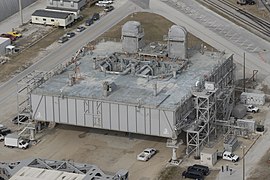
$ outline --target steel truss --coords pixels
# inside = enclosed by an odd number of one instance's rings
[[[200,156],[200,149],[204,144],[209,143],[209,136],[211,132],[213,132],[214,128],[212,124],[216,118],[216,93],[217,89],[213,90],[215,91],[209,91],[205,90],[201,92],[194,92],[195,99],[194,97],[195,102],[194,103],[196,111],[196,117],[197,117],[195,122],[191,128],[187,130],[187,154],[190,154],[195,151],[196,156]]]
[[[214,132],[214,136],[217,137],[217,124],[214,122],[218,119],[225,120],[229,120],[234,104],[234,82],[235,78],[234,73],[235,65],[233,62],[233,56],[226,59],[222,59],[219,63],[219,65],[214,68],[210,76],[205,78],[205,81],[213,82],[215,86],[215,89],[210,91],[202,88],[197,90],[193,92],[194,100],[194,106],[196,113],[196,121],[189,128],[186,135],[187,141],[187,145],[186,154],[189,155],[194,152],[196,157],[200,156],[200,151],[205,144],[209,143],[210,139],[210,135]]]
[[[20,161],[10,163],[6,163],[0,162],[0,178],[3,177],[1,178],[7,179],[11,177],[24,167],[29,167],[45,169],[50,170],[64,171],[65,172],[80,174],[87,175],[82,179],[84,180],[95,179],[122,180],[127,180],[128,178],[128,171],[124,170],[122,170],[118,171],[115,175],[110,175],[106,174],[100,169],[97,166],[89,164],[74,163],[74,162],[70,160],[68,161],[61,161],[51,160],[36,158],[30,158],[32,159],[28,159]]]

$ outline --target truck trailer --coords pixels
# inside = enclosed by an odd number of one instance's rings
[[[11,148],[16,147],[22,149],[27,149],[29,147],[29,143],[24,140],[23,138],[16,134],[8,134],[7,136],[6,134],[4,141],[4,145],[8,147],[13,147]]]

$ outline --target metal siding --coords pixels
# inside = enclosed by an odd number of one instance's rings
[[[134,106],[128,106],[128,126],[129,132],[136,132],[136,115],[135,117],[136,113],[136,110]]]
[[[64,98],[59,98],[60,106],[60,122],[63,123],[68,123],[67,108],[67,100],[66,98],[62,99]]]
[[[149,108],[145,108],[145,133],[147,134],[151,134],[151,112]]]
[[[45,96],[39,96],[38,99],[39,103],[38,101],[39,105],[38,103],[38,111],[36,113],[36,119],[40,120],[44,120],[42,121],[46,120],[45,117]]]
[[[36,95],[32,94],[31,97],[32,107],[33,111],[34,119],[43,120],[45,119],[41,117],[46,117],[45,116],[45,110],[43,109],[42,111],[41,107],[42,109],[42,106],[39,105],[43,102],[40,101],[43,101],[43,96],[39,95]],[[43,116],[42,116],[41,112],[44,112]],[[44,108],[44,105],[43,107]]]
[[[53,106],[53,97],[49,96],[46,96],[46,121],[54,121]]]
[[[85,125],[84,122],[84,100],[79,100],[78,98],[77,103],[77,125],[83,126]]]
[[[102,103],[102,116],[103,124],[102,122],[103,128],[108,129],[110,129],[110,110],[109,103]]]
[[[127,105],[119,105],[119,112],[120,118],[119,116],[120,120],[120,130],[123,131],[128,131],[128,124],[127,113],[128,109]]]
[[[86,100],[84,106],[85,104],[85,125],[89,127],[93,127],[93,107],[94,109],[93,103],[95,102],[88,100]]]
[[[145,109],[144,108],[140,108],[136,107],[136,111],[137,115],[136,118],[137,116],[137,133],[145,134],[146,133],[145,130],[145,118],[144,114],[146,113],[144,113]]]
[[[0,21],[4,20],[8,17],[14,14],[19,11],[19,7],[18,0],[0,0]],[[25,7],[35,2],[37,0],[22,0],[22,6]]]
[[[114,130],[119,130],[119,117],[118,104],[111,104],[111,129]]]
[[[167,111],[160,111],[160,136],[167,137],[171,137],[173,125],[173,112]]]
[[[159,132],[160,125],[159,124],[160,121],[159,110],[153,109],[151,109],[151,135],[155,135],[158,136],[160,135]]]
[[[75,99],[68,99],[68,116],[69,124],[73,124],[76,125],[76,110],[75,103]]]
[[[55,97],[53,98],[54,102],[54,118],[55,122],[60,122],[60,118],[59,120],[60,116],[59,111],[59,97]]]

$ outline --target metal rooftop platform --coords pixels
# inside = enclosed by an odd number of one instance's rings
[[[128,104],[133,104],[148,107],[152,107],[170,110],[175,110],[181,103],[183,101],[191,96],[191,91],[197,82],[210,75],[222,62],[226,60],[229,56],[223,53],[207,52],[194,54],[188,61],[171,59],[167,60],[158,58],[157,55],[147,56],[147,59],[138,55],[135,57],[129,54],[121,53],[118,55],[116,61],[126,61],[130,62],[140,61],[140,63],[159,63],[155,68],[158,66],[164,66],[152,71],[158,72],[160,71],[169,73],[169,76],[154,76],[154,72],[145,72],[144,76],[137,76],[131,70],[123,76],[116,73],[109,73],[108,67],[103,67],[108,69],[102,71],[102,62],[104,59],[109,58],[115,52],[121,52],[121,43],[109,42],[100,42],[91,53],[85,53],[78,62],[70,64],[63,73],[55,76],[33,91],[34,94],[42,94],[56,96],[72,97],[93,99]],[[104,96],[103,89],[103,85],[105,81],[109,84],[113,83],[114,87],[107,96]],[[76,73],[76,79],[71,86],[70,82],[71,77]],[[127,65],[122,70],[121,74],[128,68],[127,63],[121,63]],[[171,75],[174,68],[177,71],[176,76]],[[142,64],[136,70],[137,73],[140,69],[142,73]],[[162,55],[164,52],[165,47],[162,47]],[[172,67],[171,64],[178,65],[177,67]]]

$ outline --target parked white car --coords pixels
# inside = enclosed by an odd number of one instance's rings
[[[144,161],[148,161],[155,153],[156,155],[157,150],[153,148],[148,148],[144,150],[144,151],[137,155],[137,160]]]
[[[236,155],[228,151],[224,151],[223,154],[223,159],[226,160],[230,161],[235,162],[239,161],[239,156]]]
[[[94,5],[101,7],[106,7],[107,5],[108,4],[101,3],[97,3]]]
[[[259,108],[252,105],[248,105],[247,108],[247,112],[251,112],[255,113],[259,112]]]
[[[98,1],[98,3],[103,4],[112,4],[114,2],[111,0],[104,0],[102,1]]]

